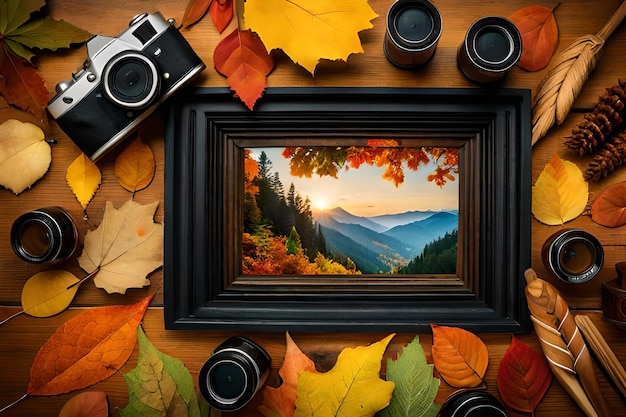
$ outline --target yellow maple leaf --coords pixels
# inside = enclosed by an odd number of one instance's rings
[[[588,199],[588,185],[585,181],[581,170],[572,162],[562,160],[556,152],[541,172],[532,190],[532,212],[537,220],[548,225],[560,225],[577,217],[585,210]]]
[[[0,124],[0,185],[4,186],[17,195],[29,187],[47,172],[51,161],[51,150],[49,145],[45,140],[44,132],[38,127],[30,123],[24,123],[14,119],[10,119]]]
[[[152,221],[159,201],[146,205],[141,205],[131,200],[116,210],[110,201],[107,202],[102,222],[96,230],[87,232],[84,241],[84,247],[81,255],[78,259],[79,264],[87,273],[97,272],[94,278],[94,284],[99,288],[103,288],[109,293],[119,293],[124,294],[127,288],[139,288],[150,285],[150,281],[145,276],[162,266],[163,260],[163,225]]]
[[[395,387],[395,383],[379,379],[382,357],[388,344],[395,334],[391,334],[385,338],[368,346],[344,349],[340,354],[334,367],[326,373],[303,371],[298,378],[295,417],[302,417],[306,416],[315,417],[341,416],[362,417],[374,416],[377,412],[386,407],[389,403]]]
[[[339,60],[346,60],[351,53],[364,53],[358,33],[362,30],[372,28],[371,20],[378,16],[364,0],[247,0],[245,4],[244,17],[246,26],[258,34],[268,50],[281,49],[295,62],[301,65],[312,74],[320,59]]]
[[[70,165],[66,172],[66,180],[70,188],[83,208],[85,209],[95,194],[101,182],[101,175],[100,171],[93,161],[90,160],[86,155],[81,153]]]

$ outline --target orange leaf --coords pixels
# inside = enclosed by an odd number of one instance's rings
[[[26,394],[35,396],[56,395],[87,387],[103,380],[115,373],[125,364],[134,350],[137,337],[136,329],[143,317],[154,295],[150,295],[136,304],[111,306],[93,308],[67,321],[53,334],[37,353],[30,370],[30,380]]]
[[[470,332],[460,328],[440,326],[432,324],[433,337],[432,356],[435,367],[444,380],[451,386],[460,388],[467,387],[475,387],[483,383],[483,378],[487,369],[489,358],[489,354],[486,346],[479,337]]]
[[[107,396],[105,392],[97,391],[89,391],[87,392],[83,392],[69,399],[62,408],[59,414],[59,417],[107,417],[109,414]]]
[[[552,9],[537,5],[533,5],[522,8],[511,15],[508,18],[515,23],[522,37],[522,53],[518,65],[522,68],[528,71],[536,71],[546,67],[555,52],[558,42],[558,26]]]
[[[302,371],[316,372],[315,366],[312,360],[307,357],[300,349],[290,336],[288,332],[286,335],[286,350],[284,360],[279,372],[279,374],[282,379],[282,385],[277,388],[266,386],[263,391],[263,403],[259,408],[259,412],[267,417],[279,415],[282,417],[290,417],[294,416],[298,377]]]
[[[224,31],[233,18],[234,14],[233,0],[218,0],[212,2],[209,8],[209,12],[212,19],[214,25],[221,34]]]
[[[154,177],[156,169],[156,164],[154,154],[148,144],[147,145],[138,134],[135,140],[118,155],[115,161],[114,172],[119,183],[128,191],[133,192],[141,190],[147,187],[152,181]]]
[[[511,343],[504,356],[498,368],[497,383],[501,399],[508,408],[523,412],[527,412],[532,414],[547,391],[552,381],[552,374],[542,353],[536,351],[513,336]]]
[[[189,0],[181,23],[183,28],[187,28],[200,20],[205,15],[211,4],[214,0]]]
[[[235,93],[235,97],[239,97],[249,109],[253,109],[255,103],[262,94],[267,85],[267,76],[272,70],[274,66],[274,61],[257,35],[249,30],[241,31],[236,29],[218,44],[214,52],[214,64],[217,71],[228,78],[229,85]]]
[[[597,223],[606,227],[618,227],[626,224],[626,182],[621,182],[606,188],[600,193],[591,206],[591,212],[592,220]]]
[[[30,63],[29,61],[18,57],[8,50],[4,43],[0,42],[0,94],[5,98],[8,103],[32,114],[42,121],[46,121],[47,117],[45,111],[49,98],[49,92],[45,82]]]

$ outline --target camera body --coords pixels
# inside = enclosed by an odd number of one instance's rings
[[[61,128],[83,152],[95,161],[125,138],[167,98],[194,78],[206,67],[177,29],[158,12],[153,14],[144,13],[134,17],[126,30],[116,37],[96,35],[87,42],[87,59],[80,70],[69,80],[56,85],[56,94],[48,104],[48,110]]]

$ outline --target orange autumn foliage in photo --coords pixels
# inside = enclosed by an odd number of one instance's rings
[[[404,182],[404,169],[417,171],[420,165],[424,165],[430,162],[431,158],[438,164],[436,170],[427,177],[428,181],[434,182],[441,187],[449,181],[454,181],[459,172],[458,150],[454,148],[416,147],[389,146],[390,140],[373,139],[367,142],[369,146],[331,147],[286,147],[283,153],[284,157],[290,159],[290,175],[309,178],[314,175],[321,177],[328,176],[336,178],[340,170],[357,169],[364,164],[386,168],[382,176],[384,180],[391,182],[397,187]]]

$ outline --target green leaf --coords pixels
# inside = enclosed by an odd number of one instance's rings
[[[27,47],[32,48],[46,49],[54,51],[60,48],[66,48],[74,44],[85,42],[92,34],[62,20],[56,20],[49,17],[41,19],[33,20],[6,34],[8,38]]]
[[[119,410],[122,417],[132,417],[136,416],[149,417],[181,416],[200,417],[200,410],[192,378],[190,373],[181,361],[164,354],[154,347],[145,334],[140,325],[138,331],[139,354],[136,367],[124,376],[129,392],[129,402],[127,407]]]
[[[433,365],[428,364],[423,350],[419,342],[418,335],[413,341],[404,348],[396,360],[388,359],[387,363],[386,380],[395,382],[395,390],[389,406],[379,413],[377,417],[435,417],[441,406],[433,402],[439,389],[440,380],[433,376]]]
[[[9,37],[4,39],[5,44],[8,48],[12,52],[17,56],[29,61],[34,57],[34,53],[29,49],[25,47],[21,44],[12,40]]]
[[[31,14],[41,9],[45,4],[45,0],[0,0],[0,33],[7,34],[11,32],[29,20]]]

